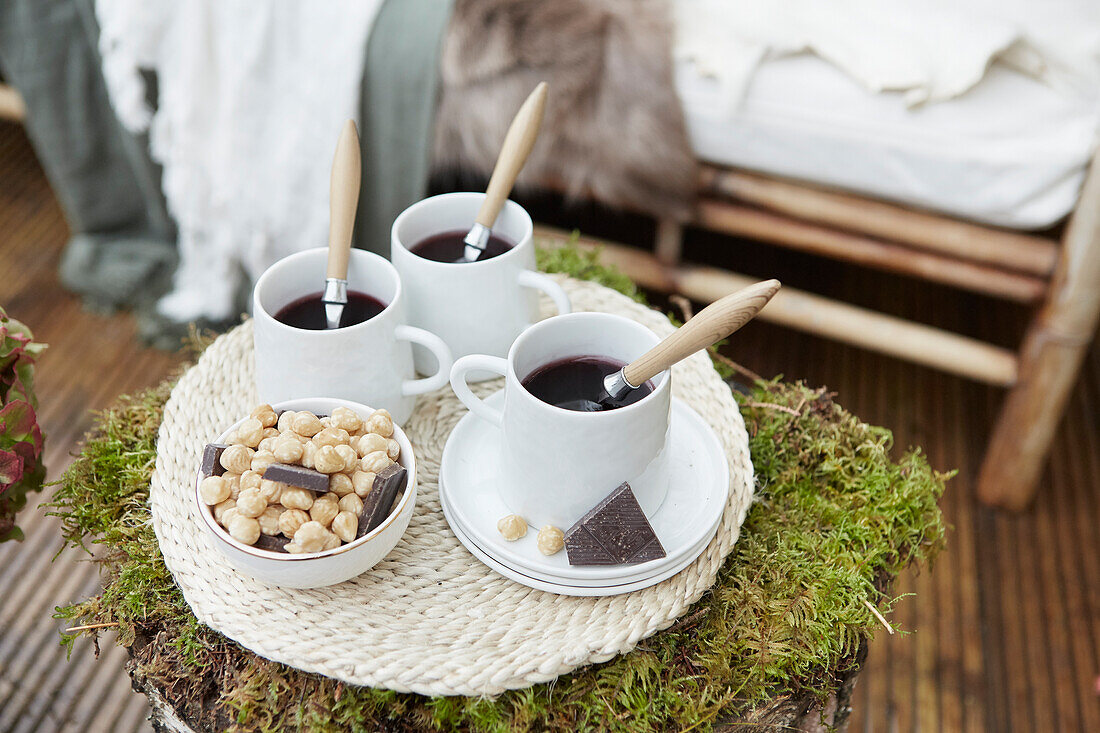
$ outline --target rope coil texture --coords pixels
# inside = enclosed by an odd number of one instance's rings
[[[437,485],[439,463],[447,436],[466,411],[448,387],[419,398],[415,413],[404,427],[418,458],[419,492],[414,516],[403,539],[381,563],[359,577],[335,586],[302,590],[268,586],[234,570],[209,537],[194,506],[193,480],[203,446],[256,405],[251,320],[216,340],[176,385],[165,407],[150,495],[153,524],[166,564],[198,619],[259,655],[348,683],[430,695],[490,695],[551,680],[586,664],[608,660],[676,621],[715,581],[716,574],[736,540],[752,499],[753,475],[744,423],[731,393],[702,351],[674,367],[673,394],[693,407],[716,430],[732,469],[729,499],[716,536],[692,565],[666,581],[633,593],[607,597],[567,597],[528,588],[496,574],[470,555],[451,532],[440,508]],[[554,276],[570,296],[575,310],[612,312],[630,317],[663,336],[674,329],[665,316],[601,285]],[[472,385],[480,397],[500,389],[502,379]]]

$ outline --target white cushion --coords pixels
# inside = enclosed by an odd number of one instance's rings
[[[814,55],[804,54],[764,61],[758,67],[740,104],[731,101],[717,82],[699,75],[686,61],[677,64],[677,83],[693,147],[702,160],[836,187],[995,225],[1023,229],[1043,228],[1056,222],[1073,209],[1100,126],[1100,111],[1095,103],[996,64],[979,84],[960,98],[909,109],[900,93],[869,93],[844,73]]]

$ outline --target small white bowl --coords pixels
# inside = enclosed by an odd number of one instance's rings
[[[397,544],[405,532],[413,514],[417,490],[417,476],[415,458],[411,444],[403,431],[395,424],[393,437],[400,444],[401,450],[398,463],[408,471],[407,486],[396,506],[380,526],[352,542],[331,550],[306,554],[294,554],[262,550],[235,540],[214,518],[212,508],[202,501],[198,492],[198,484],[202,477],[197,470],[195,499],[198,510],[219,549],[236,569],[266,583],[283,587],[300,588],[322,587],[342,582],[362,574],[380,562]],[[324,416],[337,407],[348,407],[365,419],[375,410],[358,403],[334,398],[305,398],[281,402],[272,406],[277,410],[307,410]],[[246,417],[241,419],[212,442],[224,442]]]

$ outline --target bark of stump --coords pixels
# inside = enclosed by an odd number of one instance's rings
[[[758,733],[762,730],[782,730],[809,733],[844,732],[848,728],[853,690],[867,653],[867,643],[863,642],[856,656],[856,665],[836,680],[836,688],[822,706],[810,696],[783,695],[735,719],[722,720],[716,724],[716,730],[726,733]],[[134,648],[129,648],[130,658],[126,665],[134,690],[146,696],[152,705],[151,722],[156,733],[205,733],[223,730],[236,722],[229,710],[217,709],[211,700],[193,698],[182,690],[169,691],[141,673],[134,662]],[[404,733],[419,730],[400,721],[385,721],[379,730]],[[179,703],[169,698],[176,696],[190,698],[190,702],[177,707]]]

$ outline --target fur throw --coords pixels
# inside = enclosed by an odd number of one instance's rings
[[[661,217],[686,218],[695,193],[697,169],[673,83],[671,45],[673,32],[667,1],[658,0],[457,0],[442,49],[441,70],[442,90],[436,125],[433,161],[438,170],[473,170],[488,176],[508,126],[523,100],[540,80],[548,81],[550,92],[540,138],[519,179],[519,185],[562,187],[571,198],[590,197],[614,207],[637,209]]]

